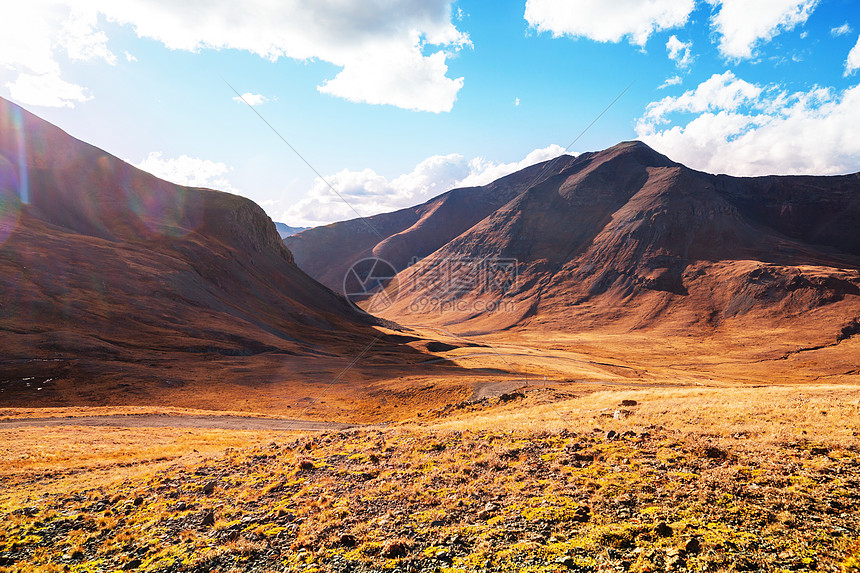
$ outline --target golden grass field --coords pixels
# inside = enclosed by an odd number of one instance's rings
[[[697,345],[694,358],[680,340],[649,342],[646,336],[616,337],[532,337],[525,334],[475,340],[484,346],[452,348],[427,356],[451,359],[435,378],[418,371],[374,380],[372,368],[358,364],[352,380],[362,381],[350,410],[347,387],[332,384],[316,394],[311,385],[299,386],[315,406],[313,417],[363,424],[320,432],[122,426],[121,420],[159,412],[173,416],[247,416],[249,411],[124,406],[3,409],[0,418],[33,425],[0,426],[0,571],[317,571],[321,572],[422,571],[521,571],[525,572],[606,571],[860,571],[860,381],[844,368],[856,355],[853,347],[805,352],[782,359],[785,347],[766,354],[717,341]],[[300,417],[294,409],[279,411],[266,395],[248,396],[264,407],[253,415],[276,423],[283,417]],[[75,417],[111,416],[119,427],[75,426]],[[464,340],[436,331],[436,338],[455,346]],[[38,419],[53,417],[68,425],[48,426]]]

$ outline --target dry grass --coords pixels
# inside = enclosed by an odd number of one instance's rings
[[[301,570],[323,572],[383,570],[465,572],[477,571],[584,572],[623,570],[640,573],[664,570],[713,571],[856,571],[860,518],[860,386],[800,386],[796,387],[603,390],[573,398],[558,389],[526,388],[521,399],[472,401],[448,417],[387,427],[298,436],[265,432],[57,427],[10,430],[3,434],[3,501],[0,505],[0,554],[11,571],[49,571],[58,564],[77,570],[138,568],[151,571]],[[615,419],[616,410],[630,413]]]
[[[44,495],[75,491],[128,479],[141,479],[172,464],[191,465],[220,456],[229,448],[246,448],[275,437],[282,438],[293,434],[286,432],[273,432],[156,428],[114,428],[79,426],[9,428],[0,430],[0,507],[10,511]]]
[[[648,426],[657,426],[668,431],[722,437],[741,436],[765,444],[803,437],[807,439],[833,445],[860,444],[860,386],[804,386],[709,388],[674,388],[615,390],[599,391],[572,399],[542,404],[544,392],[539,388],[525,389],[529,397],[524,404],[516,404],[483,412],[462,414],[441,422],[435,426],[438,430],[451,431],[475,430],[523,432],[571,430],[581,432],[589,432],[598,427],[605,431],[639,430]],[[622,400],[636,400],[637,406],[621,407]],[[613,416],[617,410],[622,417],[618,420]]]

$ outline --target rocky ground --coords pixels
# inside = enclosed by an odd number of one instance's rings
[[[764,445],[744,434],[718,439],[654,426],[627,431],[556,432],[532,433],[486,430],[444,432],[412,427],[332,432],[244,450],[230,450],[189,470],[172,467],[146,479],[133,479],[72,494],[49,495],[30,507],[4,508],[0,528],[0,572],[130,570],[198,573],[216,571],[329,571],[334,572],[409,571],[584,571],[860,571],[860,448],[826,445],[799,439]]]

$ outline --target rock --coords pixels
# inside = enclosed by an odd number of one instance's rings
[[[671,537],[674,533],[672,528],[665,522],[660,521],[655,527],[655,533],[660,537]]]
[[[616,431],[614,430],[609,430],[611,431],[607,432],[606,437],[607,440],[611,440],[615,439],[618,435]]]
[[[208,482],[203,486],[203,490],[202,490],[205,495],[210,495],[213,493],[217,483],[217,482],[213,480]]]
[[[512,392],[510,393],[504,393],[499,396],[499,401],[504,403],[520,398],[525,398],[524,394],[520,392]]]
[[[701,449],[701,454],[705,457],[709,459],[718,460],[724,460],[728,458],[728,452],[722,449],[712,445],[709,445]]]
[[[299,461],[297,466],[298,470],[303,471],[309,471],[315,469],[315,465],[311,460],[307,459],[303,459]]]
[[[485,521],[489,519],[493,516],[492,512],[489,512],[485,510],[484,510],[477,512],[477,518],[480,520]]]
[[[137,569],[142,563],[140,559],[135,558],[128,562],[123,566],[123,570],[126,571]]]
[[[685,545],[685,552],[695,554],[701,552],[701,541],[696,537],[692,537],[694,538],[689,539]]]
[[[637,400],[625,399],[620,404],[621,407],[630,407],[637,406],[638,404]]]
[[[386,558],[393,558],[406,556],[408,552],[408,547],[401,541],[392,540],[385,543],[382,550],[382,556]]]
[[[581,506],[576,509],[572,518],[573,521],[578,522],[584,523],[589,521],[591,517],[590,510],[587,506]]]
[[[213,526],[215,523],[215,516],[213,510],[209,509],[204,511],[201,517],[200,526]]]
[[[145,499],[141,496],[137,496],[133,501],[133,503],[135,506],[139,506],[143,504],[144,500]]]
[[[339,538],[339,544],[345,547],[349,547],[349,548],[357,546],[357,540],[353,535],[349,534],[342,534]]]

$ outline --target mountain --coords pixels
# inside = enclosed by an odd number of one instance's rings
[[[281,238],[284,239],[288,237],[308,229],[308,227],[292,227],[283,223],[279,222],[274,222],[276,228]]]
[[[564,169],[574,158],[569,156],[563,156],[556,161],[544,163],[529,167],[485,186],[454,189],[417,206],[383,214],[313,228],[285,239],[285,243],[292,252],[299,267],[320,282],[337,292],[343,292],[345,274],[354,263],[368,257],[377,257],[386,261],[399,271],[408,267],[415,258],[422,258],[442,247],[531,186]]]
[[[482,198],[481,209],[472,210],[462,226],[433,232],[412,254],[422,260],[398,273],[398,299],[380,315],[409,324],[444,325],[462,330],[487,332],[516,327],[575,330],[586,328],[709,330],[727,323],[816,325],[835,338],[860,329],[860,185],[860,174],[831,177],[777,177],[739,178],[698,172],[676,163],[640,142],[626,142],[604,151],[563,159],[545,168],[551,174],[533,181],[523,171],[506,179],[530,181],[531,185],[514,189],[501,180],[487,187],[502,191],[495,200]],[[358,219],[316,229],[320,250],[336,242],[347,246],[368,236]],[[376,216],[385,221],[427,207]],[[382,246],[396,234],[380,224],[386,239],[375,243]],[[409,253],[397,252],[398,264],[409,259]],[[391,252],[373,248],[373,254],[384,258]],[[340,265],[346,252],[330,255]],[[320,276],[313,267],[306,267],[311,276]],[[347,250],[352,258],[368,255]],[[325,250],[314,255],[325,259]]]
[[[181,388],[202,407],[221,382],[256,385],[289,380],[294,365],[304,359],[332,359],[356,356],[377,334],[373,319],[355,310],[348,302],[300,271],[263,209],[245,198],[208,189],[184,187],[165,182],[69,135],[10,102],[0,99],[0,382],[0,404],[27,404],[37,396],[45,403],[105,403],[113,396],[137,396],[142,400],[157,388]],[[317,376],[328,377],[322,361]],[[38,384],[41,394],[24,390]]]

